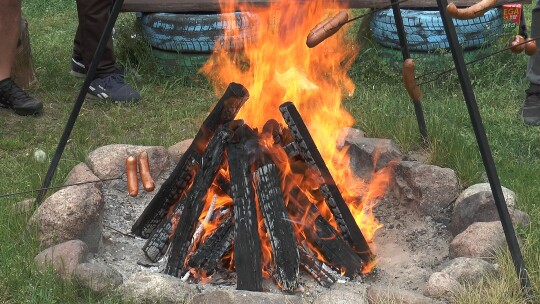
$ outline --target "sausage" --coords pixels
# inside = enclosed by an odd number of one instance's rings
[[[527,38],[526,41],[527,41],[525,45],[525,53],[529,56],[531,56],[535,54],[537,50],[536,40],[529,38]]]
[[[459,19],[470,19],[482,16],[485,11],[496,5],[497,0],[483,0],[475,4],[466,8],[458,9],[454,3],[448,4],[446,10],[448,14],[454,18]]]
[[[150,172],[148,154],[146,151],[142,151],[139,155],[138,160],[139,167],[139,171],[144,189],[148,192],[149,192],[153,191],[155,187],[155,183],[151,176]]]
[[[416,83],[415,76],[415,65],[414,60],[409,58],[404,61],[402,69],[402,77],[404,85],[409,95],[413,101],[417,102],[421,100],[421,92],[419,87]]]
[[[135,197],[137,196],[138,192],[138,187],[137,166],[137,161],[135,157],[133,156],[128,156],[126,160],[126,168],[127,182],[128,192],[130,196]]]
[[[520,35],[516,35],[515,37],[514,35],[514,40],[510,42],[509,47],[510,45],[510,50],[514,53],[522,53],[525,48],[525,44],[523,44],[525,41],[524,37]]]
[[[349,17],[347,12],[342,11],[333,17],[325,19],[314,28],[312,29],[307,37],[306,44],[310,49],[316,46],[326,39],[334,34],[348,21]]]

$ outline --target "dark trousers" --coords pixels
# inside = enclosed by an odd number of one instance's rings
[[[528,65],[527,74],[528,79],[531,83],[540,85],[540,48],[534,55],[530,57]],[[540,0],[536,4],[532,11],[532,16],[530,30],[530,38],[537,38],[540,34]],[[540,47],[540,41],[537,41],[537,43]]]
[[[74,44],[73,53],[74,57],[82,57],[84,65],[88,68],[89,67],[110,14],[111,9],[113,4],[113,0],[76,0],[78,16],[78,26],[74,40]],[[112,36],[108,41],[101,59],[98,65],[96,73],[96,78],[105,76],[115,71],[115,58],[113,50]]]

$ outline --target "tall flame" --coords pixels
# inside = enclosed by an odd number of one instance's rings
[[[354,118],[342,107],[342,96],[354,94],[354,84],[347,74],[358,52],[358,45],[345,39],[346,26],[316,47],[311,49],[306,46],[306,38],[313,27],[323,20],[336,14],[340,8],[335,1],[315,0],[301,3],[285,0],[276,0],[266,7],[254,6],[247,4],[237,5],[232,1],[220,1],[222,12],[233,12],[237,6],[249,17],[248,24],[257,24],[250,30],[235,28],[225,31],[225,39],[221,45],[229,45],[233,40],[237,43],[239,35],[244,35],[242,52],[230,52],[216,43],[216,50],[201,70],[214,85],[218,96],[230,82],[242,83],[248,90],[251,97],[241,110],[237,117],[242,119],[253,128],[261,129],[266,122],[271,119],[284,122],[278,108],[285,101],[292,101],[299,111],[330,171],[344,195],[357,223],[368,240],[372,239],[374,231],[381,226],[367,207],[372,208],[374,199],[381,197],[372,186],[384,189],[384,181],[388,179],[388,172],[377,175],[373,184],[369,185],[351,174],[346,149],[336,149],[336,140],[342,128],[354,125]],[[327,207],[320,205],[322,214],[332,223],[333,219]],[[234,14],[222,14],[228,18],[235,18]],[[363,201],[356,198],[360,195],[364,195]],[[226,20],[232,24],[236,24],[235,20]]]

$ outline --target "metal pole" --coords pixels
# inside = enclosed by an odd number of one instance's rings
[[[106,24],[105,28],[91,62],[84,82],[81,88],[77,99],[74,105],[54,154],[44,179],[41,189],[38,193],[35,202],[36,205],[40,205],[51,183],[68,140],[75,124],[83,104],[90,85],[95,75],[97,68],[97,66],[101,59],[107,42],[111,38],[112,31],[120,11],[123,4],[123,0],[115,0],[108,20]]]
[[[523,293],[528,296],[528,302],[532,297],[532,291],[528,274],[508,210],[502,191],[500,182],[480,114],[464,59],[462,49],[459,43],[454,25],[451,19],[446,12],[447,0],[437,0],[438,5],[442,20],[449,43],[457,73],[466,103],[468,111],[479,149],[490,185],[506,239],[520,283]]]
[[[404,61],[410,58],[410,55],[407,43],[406,35],[401,14],[398,0],[391,0],[393,13],[396,26],[402,54],[403,60]],[[421,100],[412,100],[414,107],[416,119],[418,124],[420,133],[424,142],[427,142],[428,136],[427,129],[423,112]]]

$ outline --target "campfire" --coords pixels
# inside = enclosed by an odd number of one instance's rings
[[[142,249],[146,256],[154,262],[166,258],[165,273],[187,280],[202,281],[219,271],[236,271],[237,289],[261,291],[263,277],[273,277],[283,291],[293,292],[297,289],[300,268],[306,271],[321,285],[329,286],[341,278],[355,278],[370,271],[376,262],[372,247],[373,233],[381,226],[372,213],[372,208],[383,194],[388,180],[389,170],[375,171],[368,182],[355,177],[350,168],[346,149],[337,149],[335,143],[340,130],[353,124],[352,116],[341,106],[343,94],[353,94],[354,86],[347,74],[358,48],[346,42],[343,35],[339,33],[323,42],[319,48],[307,49],[304,39],[314,25],[335,12],[338,7],[321,0],[303,4],[292,4],[282,0],[268,8],[246,7],[242,9],[256,14],[261,25],[256,40],[246,39],[243,55],[217,51],[202,70],[214,84],[217,92],[224,92],[203,123],[193,142],[173,171],[132,227],[133,233],[148,240]],[[222,8],[225,12],[234,5],[228,4]],[[224,35],[234,34],[232,29]]]

